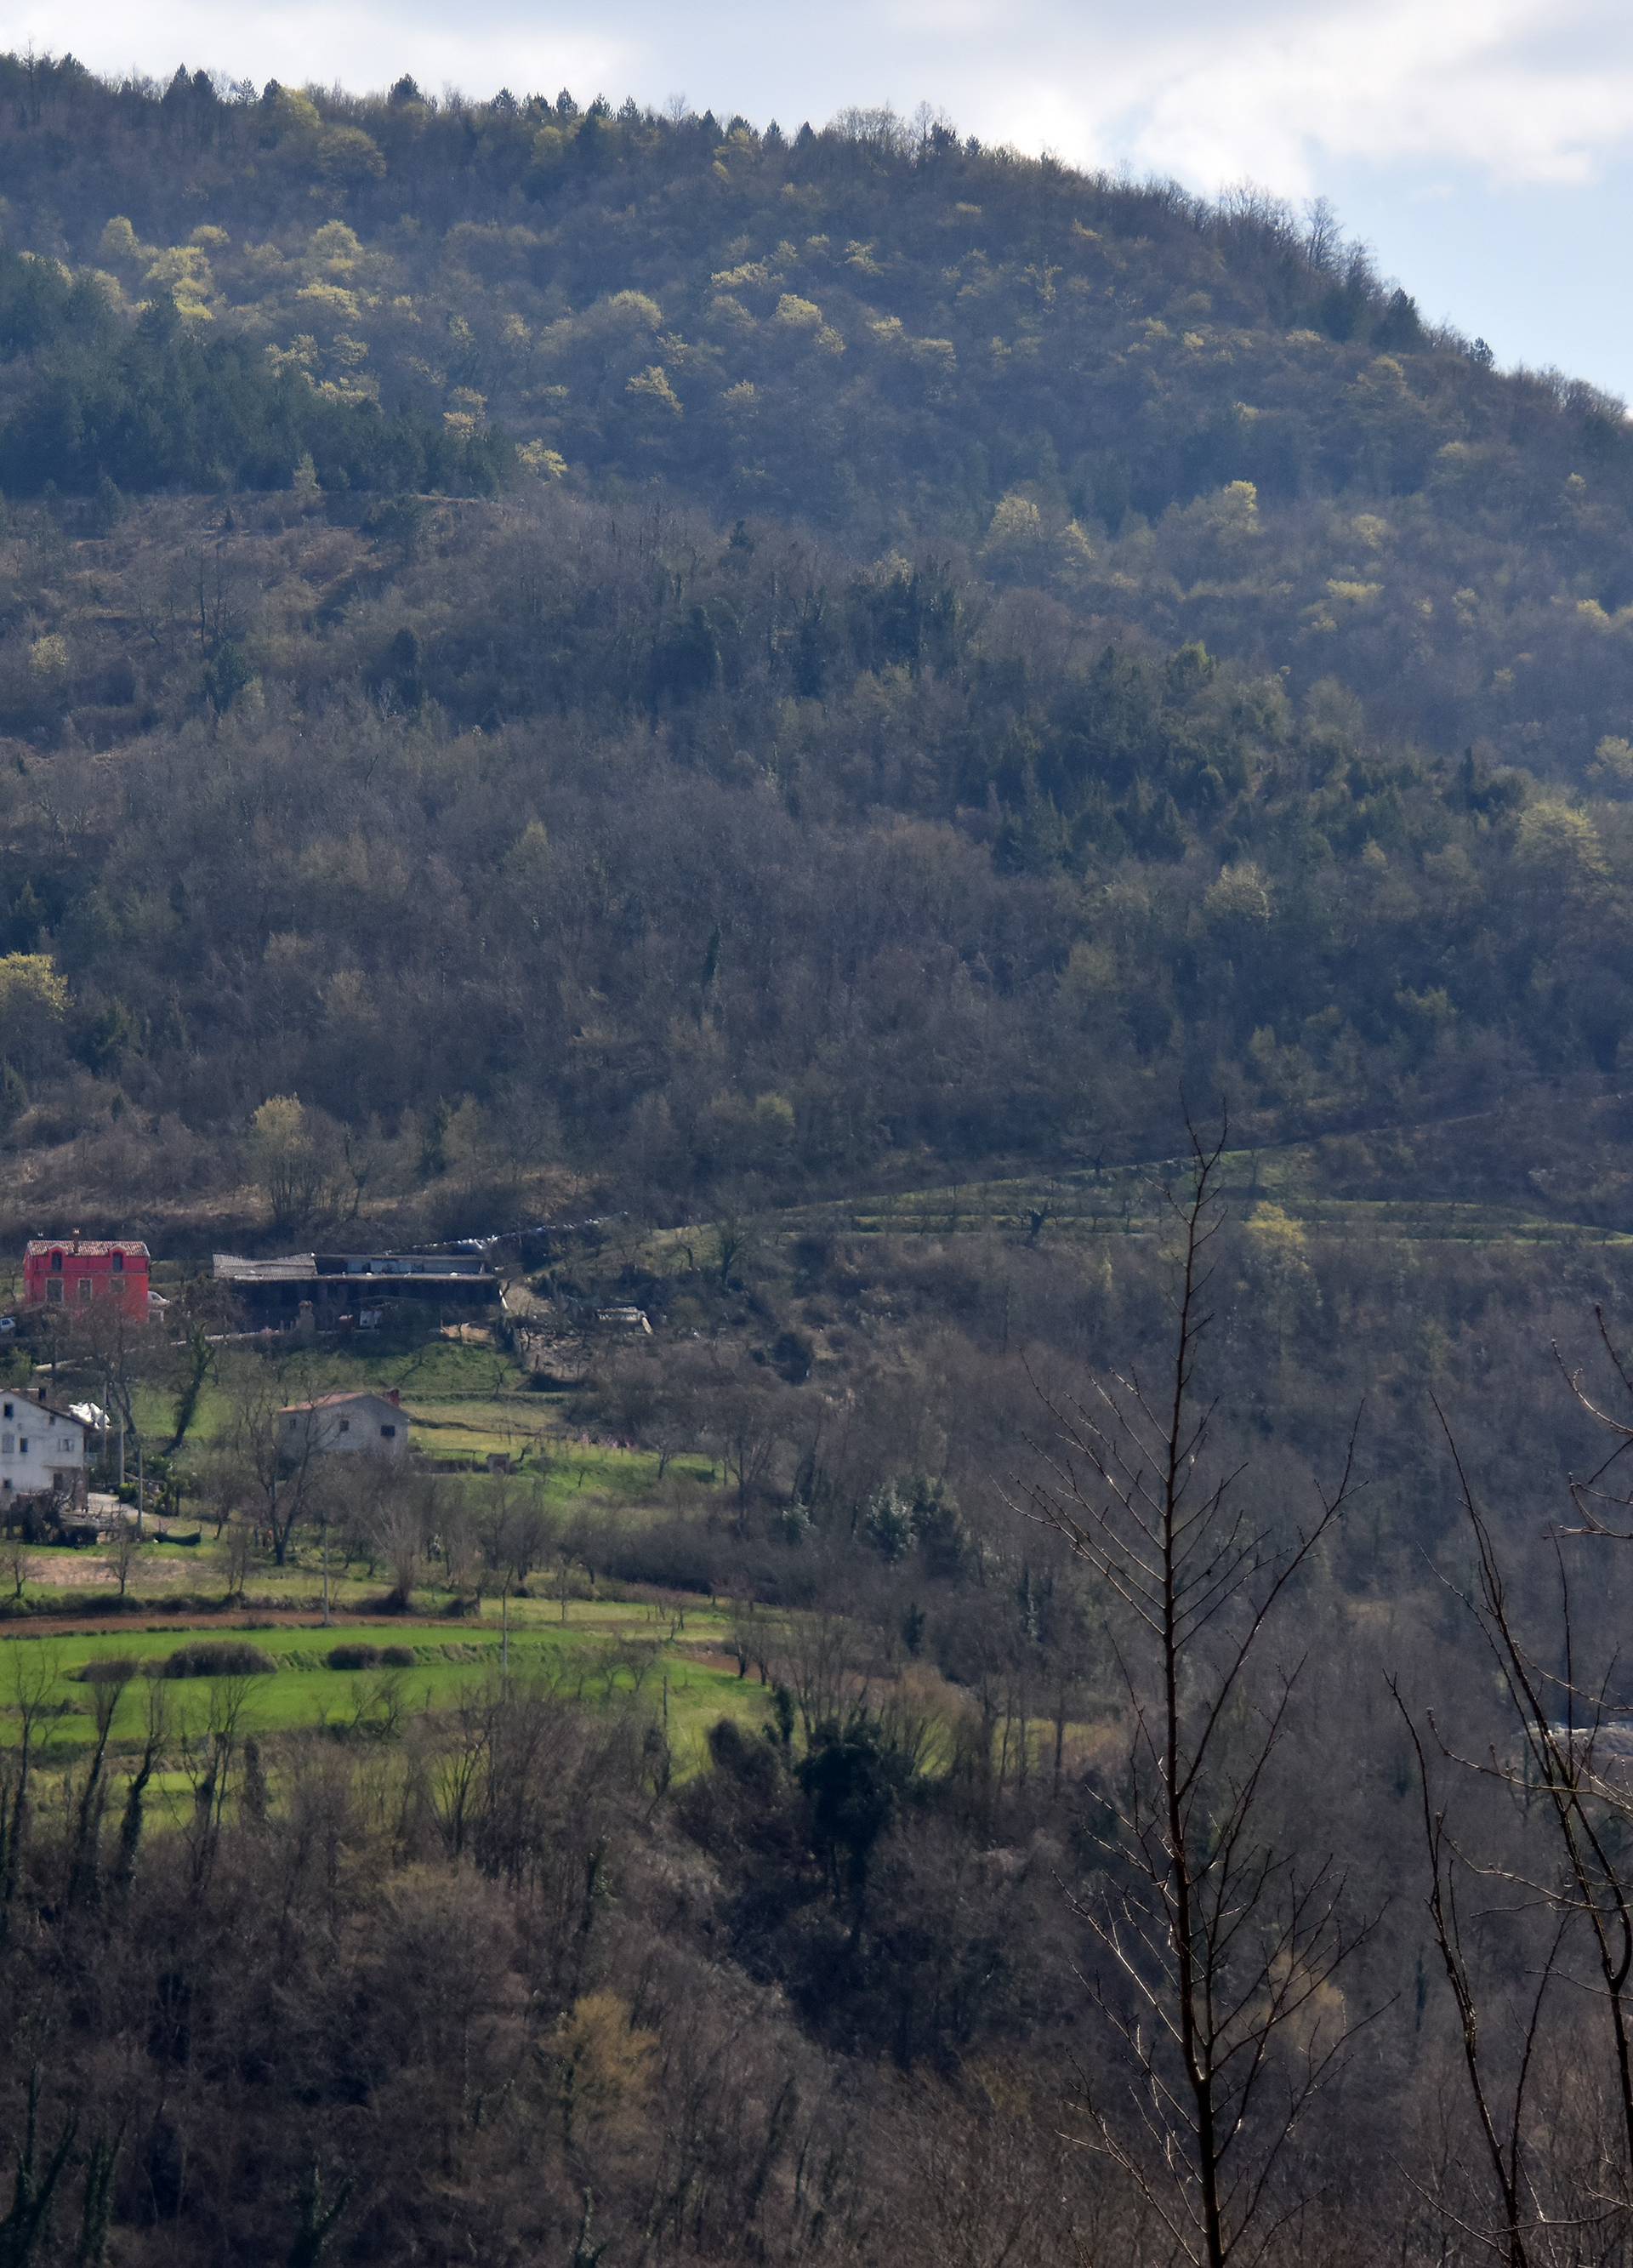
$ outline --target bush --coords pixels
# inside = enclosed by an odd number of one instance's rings
[[[414,1668],[416,1658],[412,1648],[400,1644],[385,1646],[380,1651],[379,1659],[382,1667],[398,1668]]]
[[[719,1576],[734,1563],[734,1549],[695,1519],[678,1517],[644,1524],[609,1524],[599,1547],[600,1572],[615,1581],[653,1584],[666,1588],[711,1595],[717,1587]]]
[[[220,1641],[191,1644],[179,1648],[159,1664],[157,1675],[167,1679],[270,1674],[276,1669],[276,1660],[259,1648],[244,1642]]]
[[[93,1685],[124,1683],[139,1673],[139,1664],[135,1659],[129,1657],[109,1657],[87,1663],[80,1673],[81,1681]]]
[[[333,1646],[327,1656],[328,1666],[335,1670],[360,1670],[375,1666],[380,1660],[379,1649],[366,1642],[348,1642]]]

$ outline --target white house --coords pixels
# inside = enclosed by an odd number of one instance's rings
[[[89,1458],[89,1429],[82,1418],[71,1411],[55,1410],[40,1400],[14,1390],[9,1396],[0,1395],[0,1497],[55,1495],[77,1504],[85,1500]]]
[[[397,1388],[384,1395],[365,1391],[335,1393],[283,1407],[278,1413],[280,1450],[287,1461],[298,1463],[313,1454],[363,1454],[397,1457],[406,1454],[408,1446],[408,1419],[401,1406]]]

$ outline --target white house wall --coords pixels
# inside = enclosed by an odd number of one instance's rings
[[[22,1396],[0,1401],[0,1495],[33,1495],[58,1490],[76,1493],[85,1479],[88,1461],[86,1431],[80,1422],[68,1414],[51,1411]]]

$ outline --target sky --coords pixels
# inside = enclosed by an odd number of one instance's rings
[[[212,0],[15,0],[6,12],[6,44],[75,54],[97,70],[169,76],[179,61],[238,77],[377,88],[408,70],[427,91],[572,92],[661,105],[673,98],[790,128],[852,105],[938,106],[965,132],[1082,164],[1173,177],[1205,194],[1247,180],[1298,202],[1321,195],[1429,316],[1487,339],[1501,362],[1552,365],[1633,398],[1633,303],[1621,281],[1633,181],[1633,7],[1620,0],[825,0],[820,10],[761,0],[483,0],[459,10],[435,0],[241,0],[230,11]]]

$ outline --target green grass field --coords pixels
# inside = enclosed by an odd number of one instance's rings
[[[259,1736],[329,1730],[355,1734],[378,1728],[388,1705],[400,1718],[448,1710],[502,1674],[502,1638],[497,1622],[465,1632],[445,1623],[400,1619],[202,1629],[193,1623],[158,1625],[151,1616],[143,1625],[92,1631],[18,1632],[0,1637],[0,1742],[18,1739],[19,1693],[31,1690],[43,1698],[40,1756],[46,1768],[69,1766],[93,1739],[93,1689],[84,1678],[87,1665],[128,1658],[145,1671],[190,1643],[248,1642],[276,1663],[274,1672],[232,1682],[241,1731]],[[709,1624],[673,1637],[642,1609],[580,1616],[556,1628],[523,1622],[510,1632],[508,1675],[513,1679],[545,1676],[555,1688],[592,1706],[636,1695],[663,1718],[683,1765],[695,1758],[703,1732],[724,1713],[753,1719],[763,1712],[760,1690],[710,1660]],[[207,1734],[225,1691],[219,1680],[196,1676],[159,1679],[171,1751]],[[112,1746],[121,1753],[141,1743],[153,1686],[140,1674],[123,1689],[114,1717]],[[327,1660],[332,1647],[358,1643],[409,1650],[411,1667],[336,1669]]]

